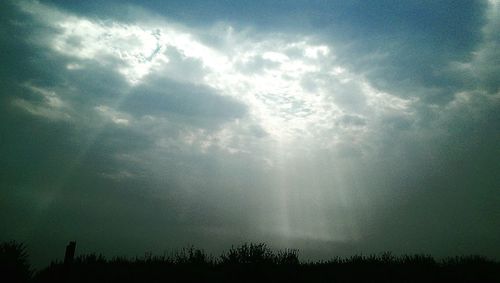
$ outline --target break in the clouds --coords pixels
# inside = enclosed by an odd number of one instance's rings
[[[243,241],[265,241],[277,247],[296,247],[311,258],[375,251],[422,252],[443,255],[478,253],[499,257],[500,181],[498,174],[500,107],[499,79],[499,1],[474,1],[408,2],[380,1],[367,3],[331,1],[259,2],[183,2],[73,3],[54,1],[8,1],[2,4],[1,45],[1,202],[2,239],[14,238],[26,241],[39,262],[47,259],[69,239],[77,239],[84,250],[102,250],[106,253],[138,253],[144,250],[174,248],[192,244],[215,250]]]

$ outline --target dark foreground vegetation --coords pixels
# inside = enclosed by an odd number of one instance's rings
[[[354,256],[347,258],[334,258],[328,261],[300,263],[296,250],[273,251],[264,244],[245,244],[238,247],[233,247],[218,257],[207,255],[204,251],[193,248],[184,249],[169,256],[155,256],[149,253],[142,257],[130,258],[116,257],[108,259],[100,255],[90,254],[77,256],[73,261],[53,262],[47,267],[34,273],[30,266],[25,246],[15,242],[0,243],[0,282],[500,282],[500,263],[478,256],[472,256],[449,258],[439,261],[427,255],[409,255],[396,257],[388,253],[366,256]]]

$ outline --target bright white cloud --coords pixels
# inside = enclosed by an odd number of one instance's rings
[[[331,47],[315,43],[309,38],[289,38],[285,35],[273,36],[252,35],[245,31],[239,34],[230,26],[223,27],[218,39],[225,42],[219,49],[204,43],[198,36],[203,30],[187,32],[167,22],[160,22],[156,25],[135,23],[131,24],[109,21],[100,21],[66,14],[32,2],[22,4],[23,8],[37,15],[61,31],[52,35],[48,45],[55,51],[76,59],[94,61],[104,66],[113,68],[127,79],[132,86],[141,83],[146,76],[162,70],[164,77],[180,77],[175,73],[185,61],[176,62],[180,66],[174,66],[166,72],[161,68],[171,64],[167,50],[174,49],[186,60],[199,61],[202,68],[203,80],[191,82],[197,84],[201,83],[218,90],[220,94],[233,97],[249,106],[250,119],[259,125],[276,140],[287,143],[306,138],[320,140],[337,141],[341,140],[348,130],[358,134],[363,134],[359,129],[336,128],[337,121],[347,114],[358,111],[352,108],[367,99],[362,115],[372,120],[388,111],[406,113],[411,101],[376,91],[363,77],[355,75],[337,63]],[[103,108],[95,108],[111,117],[114,124],[127,125],[130,120],[115,115]],[[70,70],[77,70],[83,66],[76,62],[66,66]],[[303,82],[307,80],[310,87],[304,87]],[[349,101],[349,106],[340,101]]]

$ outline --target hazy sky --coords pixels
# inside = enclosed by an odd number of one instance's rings
[[[1,1],[0,14],[0,240],[14,239],[25,242],[37,265],[62,256],[68,240],[77,240],[77,253],[96,251],[109,255],[137,255],[150,250],[158,253],[191,244],[216,252],[245,241],[266,242],[274,248],[299,247],[303,258],[320,258],[364,252],[429,253],[438,256],[481,254],[500,259],[500,1],[479,1],[249,1]]]

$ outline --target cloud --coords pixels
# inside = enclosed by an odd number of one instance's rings
[[[223,97],[218,95],[216,91],[208,87],[190,84],[182,84],[162,77],[157,78],[153,78],[133,90],[131,95],[124,99],[121,107],[137,115],[146,115],[161,116],[171,114],[182,116],[188,119],[197,117],[205,121],[210,120],[220,120],[225,121],[240,118],[245,115],[246,109],[242,104],[230,97]]]
[[[463,82],[454,80],[442,72],[443,67],[454,61],[470,60],[471,54],[482,41],[481,27],[487,21],[485,12],[488,8],[484,1],[470,2],[458,2],[445,1],[438,3],[412,3],[400,4],[390,0],[374,3],[355,3],[347,4],[347,10],[355,13],[347,13],[338,20],[339,24],[333,22],[327,36],[338,45],[337,49],[341,63],[356,72],[365,75],[372,83],[375,88],[403,97],[418,97],[432,103],[444,104],[450,101]]]
[[[204,42],[200,31],[180,27],[176,24],[160,21],[156,23],[132,24],[115,21],[101,21],[74,15],[34,2],[24,2],[20,5],[24,11],[32,14],[45,25],[58,29],[58,33],[48,32],[42,45],[66,60],[65,67],[68,73],[75,73],[70,82],[75,88],[86,91],[93,90],[92,99],[82,102],[90,109],[102,109],[100,105],[127,111],[124,115],[154,117],[168,113],[187,116],[186,122],[199,115],[206,125],[197,125],[202,128],[211,127],[206,124],[207,119],[215,123],[222,118],[228,120],[246,117],[249,123],[259,123],[261,128],[275,139],[286,139],[291,140],[304,135],[314,138],[336,133],[330,123],[340,118],[343,112],[352,113],[366,112],[378,115],[390,108],[394,111],[404,111],[405,107],[396,108],[387,102],[399,100],[398,104],[411,103],[390,94],[377,91],[362,77],[353,74],[338,64],[334,50],[323,44],[317,44],[309,37],[297,38],[282,34],[274,39],[266,39],[257,33],[244,32],[240,34],[227,24],[222,35],[211,35],[219,42],[224,42],[219,49]],[[77,79],[83,75],[91,75],[96,72],[105,72],[101,75],[116,81],[117,87],[110,89],[102,79],[96,79],[92,86],[88,86],[88,80]],[[269,63],[263,68],[254,65],[256,59]],[[115,117],[114,121],[122,120],[123,124],[130,120]],[[253,63],[253,71],[248,76],[249,68]],[[342,139],[340,131],[334,139]],[[179,119],[169,115],[169,119]]]

